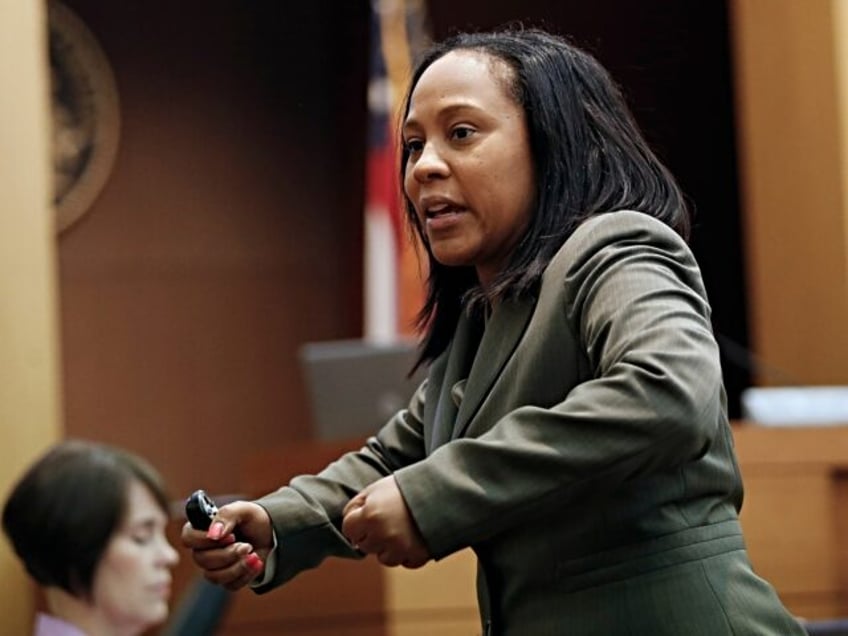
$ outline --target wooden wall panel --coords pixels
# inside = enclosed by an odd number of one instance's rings
[[[742,194],[752,347],[761,361],[758,384],[840,384],[848,382],[848,258],[848,209],[845,202],[846,152],[842,135],[845,106],[841,101],[838,69],[848,61],[839,59],[838,40],[846,38],[834,16],[834,3],[829,0],[734,0],[730,3],[735,57],[736,108]]]
[[[200,486],[212,493],[236,492],[241,459],[259,447],[312,436],[312,425],[297,356],[298,347],[305,341],[352,337],[361,334],[361,262],[368,15],[366,3],[305,3],[205,1],[104,3],[97,0],[67,0],[99,40],[112,65],[120,93],[122,132],[115,168],[104,190],[87,215],[60,238],[59,242],[66,433],[120,444],[146,456],[162,470],[177,498]]]
[[[26,466],[62,433],[59,373],[58,319],[56,291],[56,255],[50,174],[49,132],[45,125],[49,117],[45,16],[41,2],[1,2],[0,7],[0,365],[0,502],[5,501],[7,494]],[[32,586],[8,543],[0,538],[0,634],[24,634],[30,632],[33,606]]]

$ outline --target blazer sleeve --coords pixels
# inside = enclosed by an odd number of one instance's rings
[[[404,497],[432,555],[438,558],[486,539],[554,506],[560,508],[586,496],[603,496],[625,480],[678,466],[704,455],[716,433],[722,410],[720,358],[709,320],[710,312],[695,260],[682,239],[661,222],[639,212],[614,212],[593,217],[574,232],[546,271],[542,294],[550,284],[561,299],[562,328],[571,328],[590,364],[589,379],[573,387],[561,402],[549,408],[528,405],[511,410],[479,437],[457,439],[443,446],[422,462],[399,470],[395,475]],[[564,367],[576,361],[562,361]]]
[[[341,532],[342,511],[349,500],[368,485],[401,467],[420,460],[424,455],[422,415],[427,383],[426,379],[415,393],[408,408],[399,412],[373,437],[358,451],[345,454],[316,475],[297,476],[286,486],[255,501],[269,512],[277,542],[276,568],[271,578],[266,584],[253,588],[256,593],[264,593],[290,579],[303,570],[316,567],[328,556],[361,558],[362,554],[353,549]]]

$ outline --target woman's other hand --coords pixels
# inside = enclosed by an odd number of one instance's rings
[[[430,558],[429,553],[405,503],[393,476],[387,476],[375,482],[356,495],[346,506],[343,512],[342,532],[358,550],[367,554],[375,554],[380,562],[388,566],[402,565],[408,568],[417,568],[423,566]]]
[[[270,518],[264,508],[255,503],[246,501],[237,501],[221,507],[213,519],[208,531],[196,530],[188,522],[183,526],[181,537],[182,544],[192,551],[192,558],[202,570],[206,579],[230,590],[238,590],[263,574],[265,561],[273,546],[273,532]],[[234,536],[237,528],[238,539]]]

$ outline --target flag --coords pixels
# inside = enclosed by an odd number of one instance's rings
[[[396,116],[410,72],[413,57],[427,45],[424,4],[423,0],[371,0],[371,25],[368,97],[368,142],[367,155],[364,248],[364,337],[369,340],[389,342],[412,333],[415,316],[423,303],[426,260],[419,262],[414,246],[408,241],[397,171],[398,144]]]

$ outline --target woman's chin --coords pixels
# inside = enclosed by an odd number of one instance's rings
[[[148,618],[148,627],[154,627],[165,623],[169,615],[169,607],[167,601],[161,601],[151,606],[149,614],[144,618]]]
[[[446,249],[436,249],[431,247],[433,256],[438,263],[447,267],[460,267],[472,265],[471,260],[466,252],[462,251]]]

